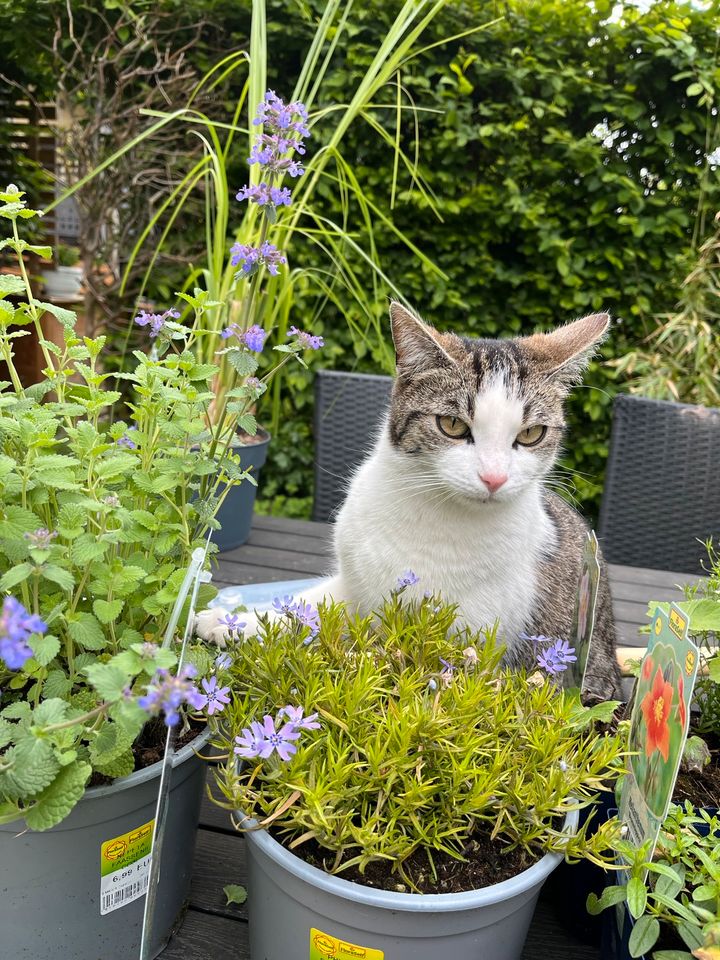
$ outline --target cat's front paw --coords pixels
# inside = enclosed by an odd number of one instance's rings
[[[195,614],[194,632],[199,637],[222,648],[226,646],[229,640],[237,640],[243,635],[251,635],[257,632],[258,624],[258,618],[254,612],[246,612],[235,614],[222,607],[212,607]]]
[[[231,636],[231,627],[227,620],[232,616],[231,612],[222,607],[216,607],[203,610],[195,615],[194,632],[197,636],[218,646],[224,648]]]

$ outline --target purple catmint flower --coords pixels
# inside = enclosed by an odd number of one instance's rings
[[[51,532],[45,528],[40,528],[34,531],[24,533],[24,539],[27,540],[31,548],[36,549],[48,550],[51,546],[54,539],[58,536],[57,532]]]
[[[291,326],[288,332],[288,337],[295,337],[298,344],[304,349],[308,349],[317,350],[324,346],[324,339],[320,336],[315,336],[301,330],[294,326]]]
[[[137,444],[128,434],[137,429],[134,425],[128,428],[127,433],[116,441],[116,445],[132,450],[137,449]]]
[[[278,719],[284,717],[299,730],[319,729],[322,725],[317,721],[318,713],[313,713],[307,716],[303,716],[304,711],[302,707],[297,707],[288,705],[280,709],[278,715]]]
[[[107,505],[115,508],[120,506],[120,500],[118,496],[114,495],[109,495],[103,498],[102,502]]]
[[[247,622],[240,620],[240,614],[227,613],[225,616],[218,619],[218,625],[221,625],[225,627],[230,636],[237,635],[242,631],[247,624]]]
[[[417,584],[420,580],[420,579],[412,570],[408,569],[398,578],[396,589],[401,590],[409,586]]]
[[[210,716],[223,710],[226,704],[230,702],[229,694],[230,686],[218,687],[217,677],[213,675],[209,678],[203,678],[201,683],[204,693],[199,694],[204,701],[203,707]]]
[[[290,206],[292,197],[289,189],[271,186],[264,182],[257,185],[246,185],[239,190],[236,196],[237,201],[247,200],[254,202],[260,206]]]
[[[134,318],[134,322],[141,326],[150,326],[150,335],[153,339],[158,336],[169,318],[178,319],[180,315],[179,311],[172,309],[168,309],[164,313],[160,314],[151,313],[141,309],[140,314]]]
[[[537,654],[537,664],[550,675],[556,675],[566,670],[570,663],[576,662],[575,648],[571,647],[567,640],[558,639],[549,641],[549,646]],[[549,638],[542,638],[543,641],[547,642]]]
[[[239,336],[240,341],[250,350],[254,352],[260,353],[263,349],[268,333],[262,328],[259,325],[255,324]]]
[[[260,267],[265,266],[270,274],[277,275],[279,271],[279,264],[287,264],[287,259],[273,244],[265,240],[260,247],[252,247],[245,244],[235,243],[231,249],[231,264],[241,268],[238,274],[249,276],[255,273]]]
[[[308,112],[304,104],[298,100],[287,104],[272,90],[268,90],[263,100],[258,106],[256,116],[253,121],[253,125],[258,126],[263,125],[272,130],[280,132],[293,131],[301,136],[309,136],[310,132],[307,126]]]
[[[205,706],[207,700],[190,680],[196,675],[196,668],[191,665],[184,665],[176,676],[171,675],[169,671],[164,669],[158,670],[151,684],[147,686],[147,694],[137,699],[138,705],[149,713],[154,716],[164,713],[166,726],[175,726],[180,720],[179,708],[185,703],[197,711]]]
[[[0,657],[5,663],[8,669],[15,670],[21,669],[33,653],[27,641],[33,633],[43,633],[48,629],[46,624],[37,614],[30,614],[16,598],[9,596],[4,599],[2,609],[0,613]]]

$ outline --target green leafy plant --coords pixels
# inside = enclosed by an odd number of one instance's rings
[[[34,298],[23,257],[30,253],[49,258],[51,249],[30,244],[19,236],[18,223],[36,216],[13,185],[0,193],[0,216],[11,223],[12,233],[0,246],[16,254],[20,274],[0,274],[0,294],[19,300],[0,299],[0,354],[11,380],[0,382],[0,745],[0,823],[23,818],[29,827],[40,830],[53,826],[73,808],[93,772],[115,778],[134,769],[132,745],[151,714],[173,706],[161,681],[178,660],[174,651],[160,646],[192,556],[218,524],[214,516],[228,489],[248,477],[230,443],[239,425],[251,434],[256,426],[250,410],[274,370],[260,380],[252,378],[258,359],[242,344],[225,351],[236,375],[215,419],[208,416],[208,407],[216,398],[209,386],[218,366],[198,361],[192,348],[203,327],[199,322],[192,332],[172,319],[176,312],[140,316],[154,343],[150,353],[134,352],[135,370],[122,374],[130,389],[131,423],[110,418],[119,393],[108,389],[102,365],[104,338],[78,337],[74,331],[74,313]],[[16,340],[28,335],[33,328],[46,363],[41,382],[24,388],[13,359]],[[52,313],[64,327],[63,347],[43,337],[43,314]],[[177,677],[182,700],[196,707],[202,698],[189,684],[188,672]],[[208,306],[205,291],[183,297],[200,319]],[[197,647],[194,658],[204,674],[210,666],[210,657]],[[297,345],[282,349],[276,370],[301,348]],[[204,584],[197,600],[206,604],[215,592]],[[175,708],[165,710],[168,723],[180,719]],[[143,701],[136,696],[151,687]]]
[[[60,244],[59,243],[57,253],[58,265],[69,267],[76,266],[80,260],[80,251],[77,247]]]
[[[292,850],[313,839],[327,856],[326,869],[337,874],[356,865],[362,872],[372,861],[387,860],[412,888],[417,878],[406,864],[416,850],[426,851],[429,870],[439,850],[461,861],[476,831],[536,857],[550,850],[603,862],[616,829],[610,821],[591,834],[585,823],[573,837],[563,834],[562,823],[567,811],[587,807],[621,769],[622,742],[592,729],[596,713],[583,707],[576,696],[558,689],[550,679],[503,671],[493,631],[475,636],[457,626],[454,609],[435,597],[406,606],[398,590],[376,615],[359,619],[337,603],[315,611],[307,604],[278,600],[275,605],[285,616],[263,621],[258,634],[233,646],[226,682],[232,690],[232,701],[214,724],[215,742],[227,755],[217,775],[225,806],[272,829]],[[255,828],[246,819],[240,827]]]
[[[720,856],[718,850],[720,818],[687,802],[683,805],[673,805],[663,824],[653,858],[648,861],[646,849],[638,850],[621,841],[617,847],[629,863],[627,883],[607,887],[599,898],[591,893],[588,902],[589,913],[596,914],[610,906],[627,901],[628,909],[635,922],[628,942],[631,957],[650,955],[657,960],[717,960],[720,941]],[[663,925],[675,932],[688,949],[653,950],[661,934]]]

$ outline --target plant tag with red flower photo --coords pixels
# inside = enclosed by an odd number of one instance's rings
[[[582,691],[593,635],[598,588],[600,579],[600,567],[598,557],[598,542],[594,531],[589,531],[583,549],[581,574],[574,608],[571,632],[571,643],[575,649],[576,661],[568,664],[564,679],[564,685],[568,688],[577,687]]]
[[[620,817],[626,828],[626,840],[638,847],[649,840],[651,844],[650,857],[671,801],[689,725],[690,704],[698,667],[699,653],[695,644],[688,638],[689,617],[673,603],[667,613],[658,607],[653,618],[647,651],[643,659],[636,687],[629,740],[629,771],[622,781],[620,801]]]

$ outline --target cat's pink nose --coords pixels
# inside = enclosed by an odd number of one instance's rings
[[[508,475],[499,473],[484,473],[479,476],[481,480],[492,494],[504,485],[508,479]]]

